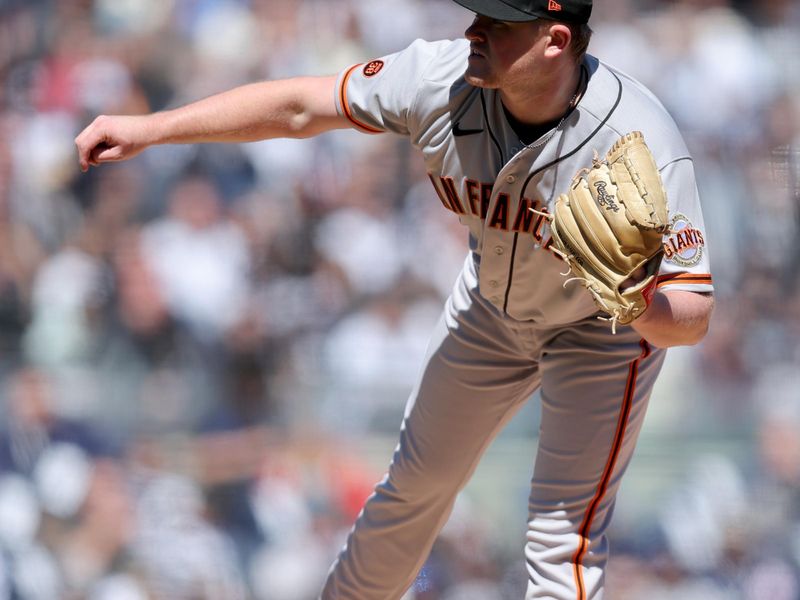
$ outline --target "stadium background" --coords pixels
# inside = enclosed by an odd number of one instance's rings
[[[401,138],[336,132],[311,140],[233,145],[153,148],[130,162],[79,173],[72,139],[98,113],[139,113],[167,108],[255,79],[330,73],[403,47],[414,38],[460,37],[471,16],[447,0],[0,0],[0,599],[181,600],[311,600],[369,489],[386,467],[428,334],[463,258],[466,233],[436,199],[418,158]],[[800,230],[800,3],[796,1],[603,0],[595,6],[593,52],[641,79],[659,95],[681,125],[696,161],[717,292],[717,309],[710,334],[698,348],[672,350],[654,396],[640,446],[622,490],[611,535],[610,600],[795,600],[800,597]],[[531,464],[536,445],[538,406],[534,398],[490,449],[411,592],[413,600],[520,599],[525,579],[521,553]]]

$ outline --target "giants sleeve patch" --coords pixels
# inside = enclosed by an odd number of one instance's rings
[[[690,221],[685,215],[678,213],[673,216],[671,227],[671,232],[664,244],[664,260],[685,267],[690,267],[698,264],[702,260],[705,244],[703,232],[693,227]]]

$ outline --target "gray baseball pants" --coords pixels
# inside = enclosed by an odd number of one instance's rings
[[[612,336],[609,324],[592,317],[560,328],[545,328],[505,317],[475,292],[474,275],[464,270],[433,334],[418,386],[412,392],[389,471],[366,504],[330,572],[320,598],[324,600],[397,600],[406,592],[427,557],[439,531],[450,515],[456,496],[467,483],[487,446],[533,392],[541,386],[541,427],[531,486],[525,557],[529,578],[525,599],[574,600],[602,600],[604,569],[608,554],[607,531],[621,478],[630,460],[645,416],[647,401],[664,358],[664,351],[651,349],[631,328],[622,327]]]

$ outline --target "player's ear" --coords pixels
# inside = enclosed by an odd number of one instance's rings
[[[567,25],[560,23],[551,23],[547,30],[547,44],[545,48],[545,56],[553,58],[568,50],[572,37],[572,33],[570,29]]]

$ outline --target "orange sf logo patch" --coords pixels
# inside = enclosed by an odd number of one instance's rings
[[[363,73],[365,77],[371,77],[378,74],[382,69],[385,63],[381,60],[373,60],[365,65],[363,69]]]

